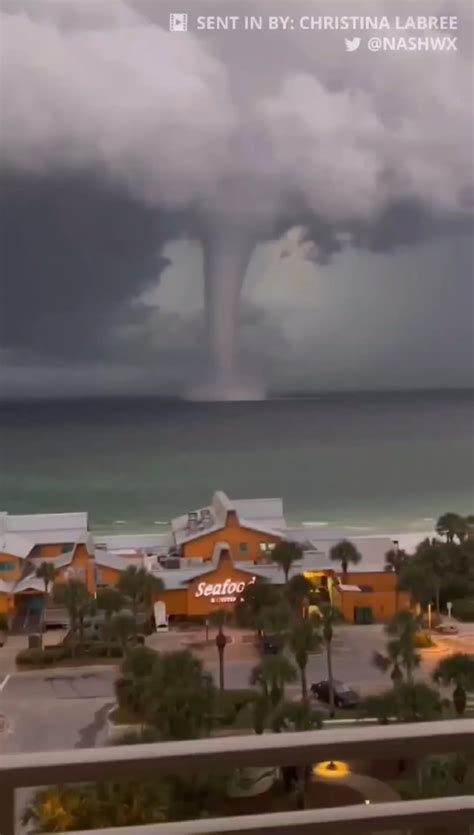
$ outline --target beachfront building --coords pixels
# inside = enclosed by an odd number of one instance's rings
[[[44,582],[36,576],[36,569],[44,561],[50,562],[58,570],[57,581],[63,581],[75,577],[84,581],[91,592],[95,590],[93,555],[93,540],[88,528],[87,513],[12,515],[0,512],[0,613],[9,615],[18,628],[28,625],[31,630],[38,626],[45,602]]]
[[[366,623],[388,621],[397,609],[410,607],[409,594],[396,592],[396,575],[385,571],[385,553],[395,546],[389,537],[352,537],[362,557],[356,571],[348,571],[344,576],[330,557],[331,547],[348,536],[347,532],[305,527],[297,528],[288,526],[284,517],[282,500],[278,498],[233,500],[219,490],[208,505],[175,518],[165,530],[150,534],[91,535],[86,513],[15,516],[0,513],[0,609],[21,624],[35,626],[44,604],[44,583],[34,575],[41,561],[51,560],[58,572],[58,582],[74,577],[83,580],[92,594],[102,587],[117,584],[122,572],[130,565],[142,566],[163,580],[164,591],[159,597],[169,618],[204,618],[217,608],[232,608],[249,584],[260,582],[283,585],[283,572],[272,560],[272,551],[281,540],[297,541],[303,549],[302,558],[292,565],[289,576],[303,574],[314,586],[313,603],[330,601],[340,608],[347,622]]]

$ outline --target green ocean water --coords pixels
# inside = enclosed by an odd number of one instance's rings
[[[155,399],[79,400],[3,404],[0,421],[0,508],[13,513],[26,513],[89,510],[92,528],[118,531],[155,529],[175,515],[207,503],[215,489],[223,489],[233,498],[282,496],[288,522],[327,524],[332,528],[351,526],[362,531],[422,531],[431,527],[431,520],[447,509],[467,513],[474,510],[473,393],[448,392],[323,395],[316,397],[270,400],[254,403],[201,404]]]

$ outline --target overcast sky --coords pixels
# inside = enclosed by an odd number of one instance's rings
[[[469,2],[375,3],[316,4],[319,14],[458,14],[457,53],[345,53],[341,32],[242,32],[168,33],[168,15],[176,3],[109,0],[3,0],[2,8],[2,73],[0,111],[2,125],[0,394],[6,396],[137,392],[180,393],[202,376],[207,363],[201,223],[229,215],[254,228],[258,239],[245,277],[240,311],[239,362],[275,392],[357,389],[466,386],[473,384],[472,105],[472,19]],[[289,13],[289,3],[193,1],[179,5],[193,20],[197,14]],[[315,4],[292,2],[292,16],[315,11]]]

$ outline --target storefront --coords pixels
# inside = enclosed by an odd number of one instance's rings
[[[159,574],[167,589],[156,598],[165,604],[167,615],[171,620],[175,617],[204,618],[217,609],[226,608],[232,610],[235,604],[242,596],[246,588],[256,582],[259,576],[258,569],[255,565],[244,569],[241,565],[235,566],[229,551],[224,546],[210,567],[187,569],[170,569]]]
[[[234,561],[228,543],[219,543],[212,561],[207,561],[198,566],[189,565],[193,561],[187,561],[186,567],[158,571],[166,590],[156,597],[166,608],[166,617],[170,619],[202,619],[221,608],[232,610],[247,588],[260,580],[278,586],[285,584],[282,570],[275,564],[252,564]],[[324,570],[311,568],[311,556],[306,556],[301,565],[297,564],[290,570],[290,577],[301,574],[314,586],[309,599],[310,607],[331,602],[341,610],[344,620],[349,623],[362,624],[388,621],[397,610],[409,608],[411,599],[407,593],[396,593],[396,576],[385,572],[360,573],[349,576],[351,585],[341,583],[336,572],[331,567]]]

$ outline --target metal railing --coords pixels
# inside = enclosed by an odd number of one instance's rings
[[[15,835],[15,790],[19,788],[135,777],[153,777],[176,773],[244,766],[295,765],[335,759],[410,757],[420,758],[435,753],[470,752],[474,751],[474,723],[468,720],[451,720],[439,722],[323,730],[318,731],[246,736],[65,751],[5,755],[0,760],[0,835]],[[389,803],[260,815],[125,828],[119,828],[120,835],[216,835],[220,833],[259,833],[263,835],[311,833],[321,835],[391,830],[415,830],[421,825],[446,826],[446,831],[467,835],[474,820],[474,797],[460,797]],[[111,835],[115,830],[94,830],[95,835]]]

